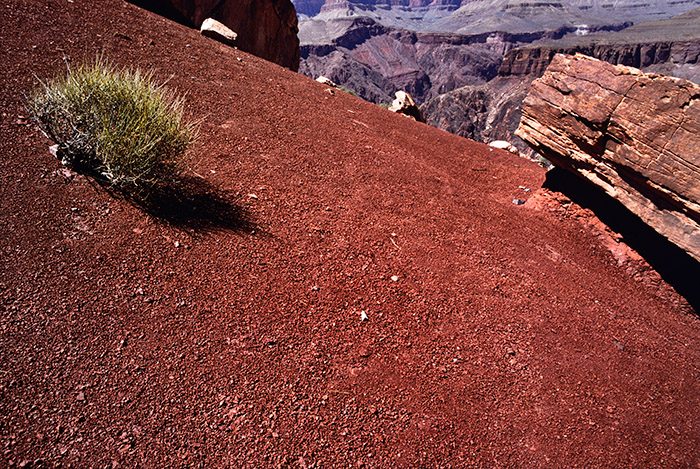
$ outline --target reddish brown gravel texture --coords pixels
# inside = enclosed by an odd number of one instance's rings
[[[534,163],[419,124],[261,60],[201,37],[195,32],[124,2],[11,0],[2,5],[0,86],[2,154],[0,169],[0,467],[700,467],[700,323],[688,304],[660,280],[644,280],[619,264],[599,227],[561,206],[557,195],[540,189],[546,173]],[[154,216],[79,175],[68,173],[47,151],[48,141],[24,118],[23,95],[40,79],[99,52],[120,64],[145,67],[187,94],[187,107],[202,123],[197,152],[198,209],[188,212],[189,202]],[[511,201],[538,196],[520,207]]]

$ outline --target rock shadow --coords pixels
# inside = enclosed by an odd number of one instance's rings
[[[128,2],[141,8],[152,12],[176,22],[189,27],[196,27],[190,21],[167,0],[127,0]]]
[[[176,183],[157,189],[145,196],[124,195],[130,202],[142,209],[158,221],[164,222],[179,229],[194,233],[207,233],[225,230],[251,234],[255,234],[258,228],[244,208],[234,202],[236,195],[220,189],[203,179],[188,176],[182,178]]]
[[[596,216],[612,230],[620,234],[623,241],[645,259],[648,264],[658,272],[663,279],[688,301],[696,314],[700,313],[700,291],[697,287],[697,280],[700,276],[700,263],[680,248],[658,233],[620,203],[601,190],[566,170],[555,167],[548,172],[543,187],[562,193],[577,204],[594,212]]]

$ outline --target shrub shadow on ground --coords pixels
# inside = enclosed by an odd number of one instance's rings
[[[125,198],[135,205],[141,208],[158,221],[167,223],[177,228],[196,234],[209,233],[223,230],[251,234],[255,234],[259,229],[245,209],[234,202],[235,195],[217,188],[204,179],[187,176],[182,178],[176,183],[155,190],[146,196],[142,196],[126,194]]]
[[[669,284],[686,299],[697,315],[700,311],[700,291],[697,287],[697,280],[700,276],[700,263],[645,223],[616,200],[577,176],[561,168],[554,168],[547,173],[544,187],[564,194],[577,204],[594,212],[596,216],[612,230],[622,235],[622,240],[644,258],[661,276]]]

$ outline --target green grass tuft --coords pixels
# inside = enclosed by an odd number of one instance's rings
[[[32,119],[48,137],[58,145],[58,155],[66,165],[100,178],[119,190],[148,193],[158,186],[173,182],[187,166],[187,151],[196,137],[196,126],[184,119],[184,97],[156,83],[152,73],[118,68],[100,58],[94,61],[68,70],[66,74],[40,86],[30,95],[27,106]]]
[[[338,86],[338,89],[353,96],[358,97],[357,93],[356,93],[352,90],[345,88],[342,86]]]

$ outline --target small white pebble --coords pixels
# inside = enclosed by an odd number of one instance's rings
[[[363,321],[367,321],[368,319],[368,317],[365,311],[363,309],[360,314],[360,320]]]
[[[395,282],[397,282],[399,279],[399,277],[395,275],[391,277],[391,280]]]
[[[248,194],[248,197],[255,200],[258,200],[258,196],[256,194],[252,193]]]

